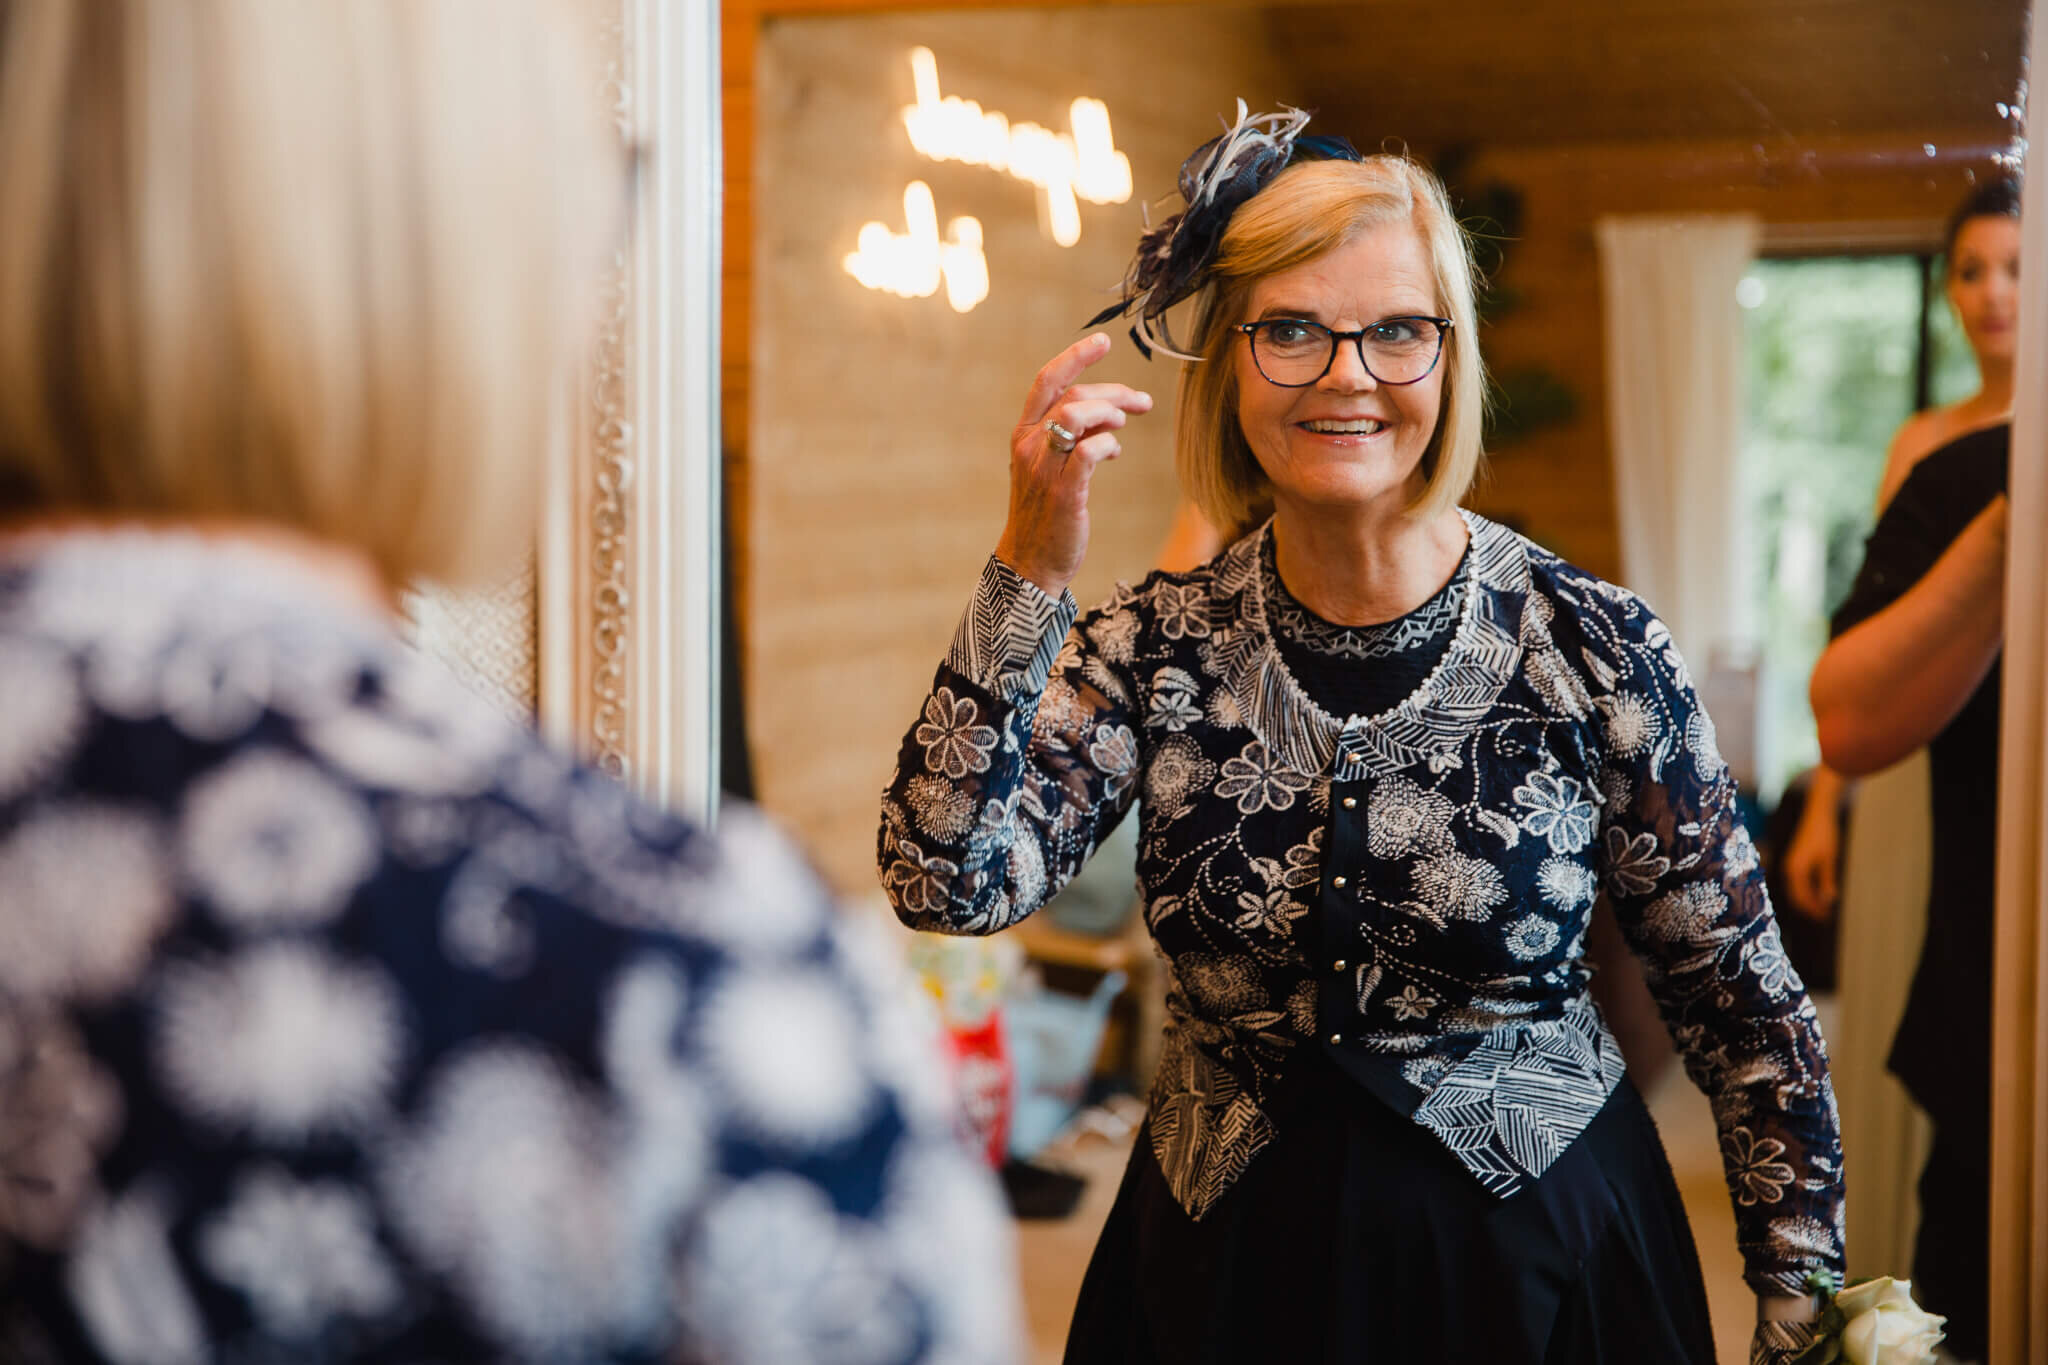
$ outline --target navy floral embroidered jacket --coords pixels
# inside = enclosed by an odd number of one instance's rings
[[[1059,889],[1135,802],[1141,822],[1139,877],[1150,929],[1172,968],[1166,1045],[1151,1099],[1152,1148],[1180,1203],[1198,1219],[1275,1135],[1261,1104],[1297,1047],[1319,1047],[1363,1087],[1434,1132],[1485,1187],[1505,1198],[1542,1173],[1593,1118],[1624,1072],[1621,1055],[1589,995],[1583,937],[1598,891],[1607,890],[1694,1080],[1714,1105],[1749,1283],[1761,1294],[1802,1294],[1809,1269],[1842,1269],[1842,1187],[1838,1122],[1816,1015],[1781,946],[1752,841],[1735,816],[1734,786],[1669,632],[1634,595],[1583,573],[1503,527],[1468,512],[1470,585],[1447,653],[1411,697],[1376,717],[1325,713],[1286,670],[1268,613],[1282,595],[1265,550],[1270,524],[1189,574],[1156,574],[1073,623],[1076,613],[991,559],[884,796],[879,845],[881,877],[901,920],[918,929],[987,934],[1018,921]]]
[[[733,809],[715,832],[693,827],[550,749],[365,615],[275,557],[177,535],[74,533],[0,558],[0,1361],[168,1364],[367,1361],[1011,1363],[1020,1337],[1009,1234],[994,1181],[955,1139],[955,1105],[895,974],[833,913],[823,888],[764,820]]]

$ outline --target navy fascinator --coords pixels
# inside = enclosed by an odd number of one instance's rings
[[[1298,109],[1284,107],[1279,112],[1250,115],[1243,100],[1238,101],[1236,122],[1221,135],[1200,146],[1182,165],[1177,186],[1186,208],[1145,231],[1123,282],[1121,300],[1095,315],[1086,326],[1097,327],[1119,316],[1134,315],[1130,338],[1147,359],[1155,350],[1182,360],[1199,359],[1176,348],[1164,319],[1168,310],[1200,289],[1232,215],[1280,171],[1296,161],[1326,159],[1361,160],[1359,152],[1345,138],[1301,135],[1311,116]]]

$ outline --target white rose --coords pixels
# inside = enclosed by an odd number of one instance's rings
[[[1928,1365],[1935,1360],[1935,1347],[1944,1337],[1945,1318],[1925,1312],[1910,1297],[1910,1282],[1881,1277],[1844,1289],[1833,1302],[1846,1319],[1840,1338],[1843,1359],[1850,1365]]]

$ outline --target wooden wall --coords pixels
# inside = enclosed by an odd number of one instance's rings
[[[1241,96],[1267,107],[1279,98],[1253,11],[1162,7],[1137,10],[1057,10],[773,18],[763,24],[756,62],[745,550],[749,727],[762,802],[796,829],[842,891],[871,894],[878,791],[1006,516],[1009,437],[1031,378],[1115,292],[1142,225],[1140,200],[1167,192],[1182,160]],[[937,53],[942,87],[1020,120],[1064,129],[1071,99],[1091,95],[1109,104],[1116,143],[1132,160],[1136,193],[1122,206],[1082,205],[1082,238],[1073,248],[1058,247],[1040,227],[1039,191],[1001,172],[920,158],[910,146],[899,113],[913,98],[908,51],[919,44]],[[1121,338],[1096,374],[1152,389],[1160,409],[1127,432],[1122,455],[1095,482],[1093,548],[1075,595],[1087,604],[1148,570],[1169,525],[1177,491],[1171,460],[1171,363],[1145,361]],[[902,227],[904,185],[916,178],[932,186],[941,222],[971,213],[985,230],[990,297],[964,315],[937,297],[907,300],[861,287],[840,265],[866,220]]]
[[[916,0],[722,0],[720,13],[722,137],[724,208],[722,252],[721,387],[725,456],[723,469],[739,631],[744,648],[753,617],[747,570],[750,487],[747,455],[752,326],[757,82],[757,57],[764,25],[810,17],[920,13]],[[953,0],[946,10],[998,12],[1028,8],[1031,0]],[[1100,13],[1100,0],[1078,0],[1077,11]],[[1149,5],[1157,0],[1127,0],[1120,8]],[[1263,52],[1271,45],[1257,38],[1248,45]],[[1250,22],[1241,18],[1235,31],[1245,32]],[[1046,60],[1059,61],[1058,54],[1046,54]]]
[[[2029,0],[1513,0],[1343,0],[1327,4],[1275,4],[1265,10],[1278,52],[1327,113],[1374,140],[1387,133],[1419,145],[1499,142],[1573,144],[1613,139],[1656,140],[1732,137],[1766,145],[1797,144],[1816,137],[1999,123],[1995,101],[2013,101],[2024,69]]]

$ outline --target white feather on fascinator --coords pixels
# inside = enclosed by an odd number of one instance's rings
[[[1176,347],[1165,321],[1165,312],[1200,289],[1232,214],[1289,164],[1301,159],[1361,159],[1356,149],[1344,138],[1301,135],[1311,115],[1294,107],[1253,115],[1239,99],[1236,120],[1222,135],[1205,143],[1184,161],[1177,184],[1185,208],[1145,231],[1123,282],[1121,299],[1092,318],[1087,325],[1093,328],[1122,315],[1132,315],[1131,340],[1148,359],[1155,351],[1183,360],[1199,359]]]

